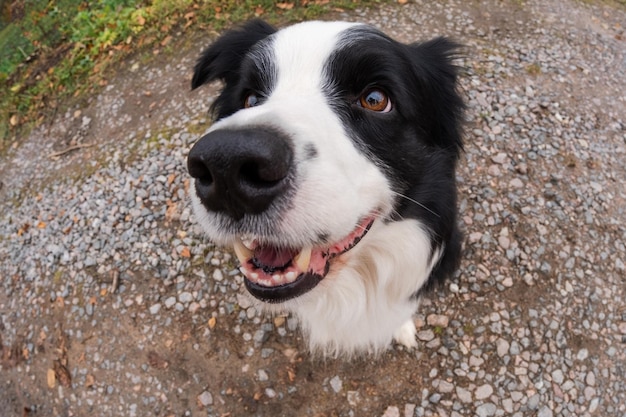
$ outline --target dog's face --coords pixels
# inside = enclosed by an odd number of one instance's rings
[[[187,168],[196,181],[192,199],[198,220],[215,243],[235,248],[249,293],[264,301],[276,303],[299,297],[315,288],[320,281],[341,273],[342,266],[356,253],[371,227],[408,219],[418,219],[429,230],[432,253],[440,249],[453,230],[454,216],[454,167],[461,146],[459,128],[462,103],[455,91],[455,70],[449,61],[456,46],[441,38],[424,44],[403,45],[366,25],[336,22],[306,22],[278,31],[258,20],[225,34],[203,53],[195,68],[192,88],[217,79],[224,81],[224,89],[213,105],[218,120],[190,151]]]

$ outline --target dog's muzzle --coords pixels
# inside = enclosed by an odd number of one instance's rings
[[[259,214],[266,210],[276,198],[285,193],[289,185],[289,177],[292,169],[293,153],[287,139],[278,132],[264,128],[214,130],[203,137],[192,148],[188,157],[188,171],[195,180],[196,194],[208,211],[221,212],[237,220],[248,214]]]

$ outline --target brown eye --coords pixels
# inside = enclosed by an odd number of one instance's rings
[[[359,99],[359,105],[365,109],[377,112],[389,112],[391,109],[391,102],[388,96],[382,90],[378,89],[372,89],[366,91]]]
[[[249,108],[254,107],[260,104],[260,100],[258,96],[254,93],[252,93],[247,96],[246,97],[244,101],[244,108]]]

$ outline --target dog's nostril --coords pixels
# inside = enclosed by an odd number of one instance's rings
[[[188,161],[188,171],[190,175],[194,178],[198,180],[204,185],[210,185],[213,181],[213,177],[210,170],[204,162],[199,158],[190,158]]]
[[[257,162],[258,161],[251,161],[243,164],[240,169],[240,180],[251,186],[258,188],[268,188],[274,186],[284,177],[284,173],[280,172],[276,169],[274,169],[269,165]]]

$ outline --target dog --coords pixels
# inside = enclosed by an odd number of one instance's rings
[[[413,349],[417,344],[413,318],[422,292],[457,270],[461,251],[461,235],[457,222],[456,164],[462,149],[463,100],[458,91],[458,44],[441,37],[422,43],[402,44],[372,27],[358,23],[313,21],[300,23],[279,30],[257,19],[225,32],[202,52],[194,68],[192,90],[217,79],[223,82],[221,92],[212,105],[215,122],[190,150],[187,163],[195,188],[190,194],[196,219],[215,244],[234,248],[247,290],[267,312],[286,311],[297,317],[311,351],[334,357],[381,353],[395,342]]]

